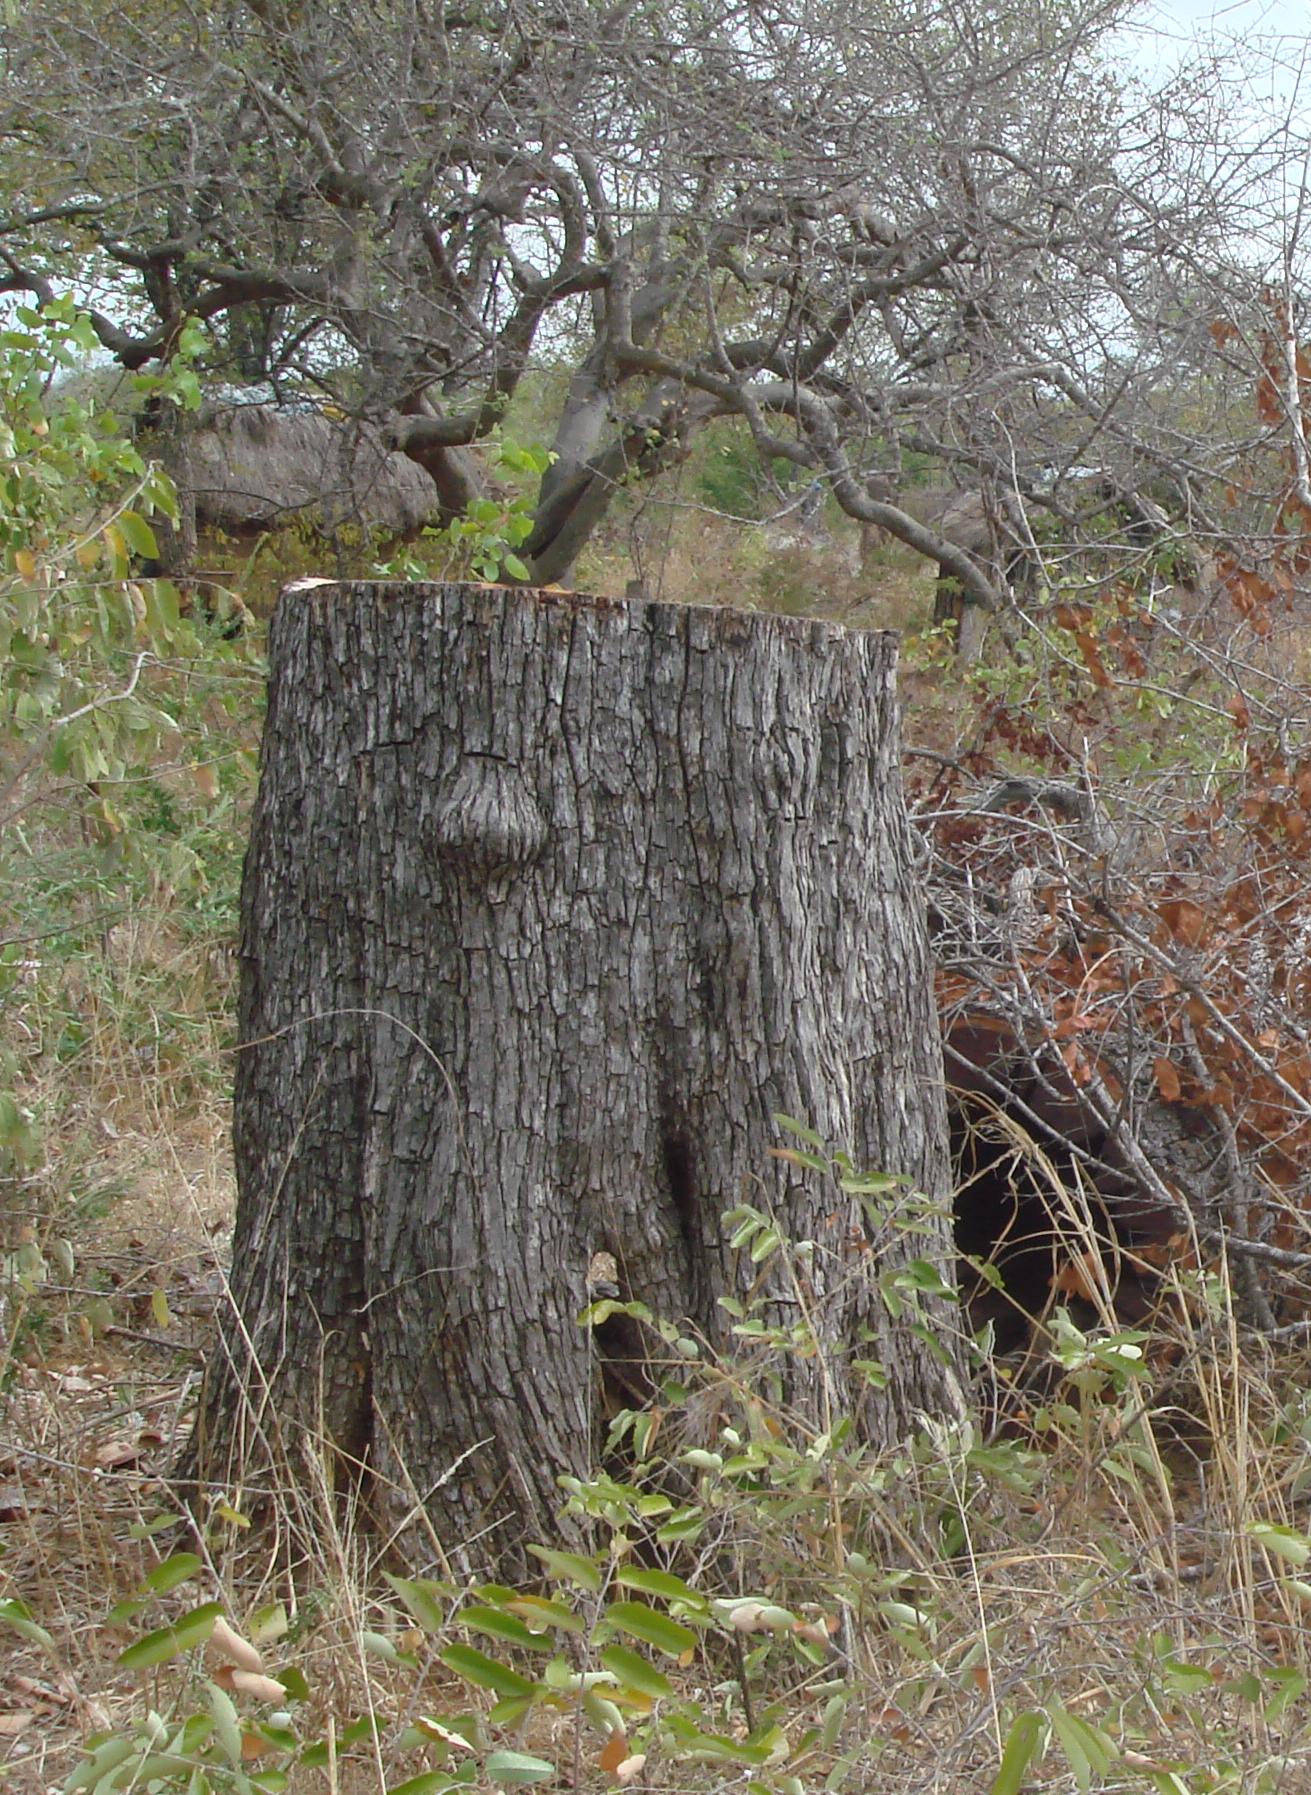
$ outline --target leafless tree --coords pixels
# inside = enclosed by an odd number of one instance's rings
[[[845,511],[934,556],[974,602],[994,608],[1007,596],[1000,569],[869,490],[871,470],[898,477],[907,453],[933,456],[1000,515],[999,492],[1039,538],[1051,516],[1068,535],[1096,514],[1069,476],[1113,465],[1119,488],[1216,532],[1242,451],[1222,392],[1250,344],[1207,336],[1215,319],[1256,317],[1260,244],[1253,218],[1284,145],[1242,142],[1230,153],[1196,86],[1148,100],[1108,74],[1104,46],[1127,12],[1120,0],[768,0],[495,1],[484,7],[376,0],[346,8],[302,0],[163,0],[147,9],[94,0],[35,0],[7,25],[0,127],[8,202],[0,207],[0,286],[44,297],[71,284],[102,289],[96,322],[104,346],[129,369],[168,355],[184,316],[206,319],[235,374],[315,382],[348,412],[379,422],[433,474],[452,514],[480,490],[475,444],[488,437],[534,364],[564,372],[527,557],[538,580],[564,576],[622,486],[673,464],[709,418],[737,417],[760,447],[823,478]],[[1182,421],[1199,385],[1227,428],[1211,443]],[[1181,398],[1178,369],[1203,367]]]

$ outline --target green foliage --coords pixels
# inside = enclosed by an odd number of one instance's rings
[[[305,1680],[293,1670],[281,1680],[267,1676],[252,1637],[276,1638],[286,1631],[286,1613],[270,1611],[240,1634],[227,1622],[223,1603],[210,1600],[139,1636],[117,1656],[121,1670],[142,1673],[190,1661],[190,1672],[174,1702],[153,1706],[122,1728],[98,1731],[86,1741],[83,1760],[64,1782],[65,1795],[138,1786],[203,1795],[219,1790],[236,1795],[281,1795],[294,1768],[312,1761],[313,1747],[300,1739],[291,1710]],[[117,1606],[108,1620],[122,1627],[150,1603],[193,1580],[205,1567],[196,1555],[181,1551],[162,1561],[145,1579],[137,1596]],[[212,1674],[203,1673],[197,1654],[207,1650]]]
[[[168,914],[167,933],[177,948],[230,929],[244,810],[255,766],[243,733],[261,686],[249,643],[228,640],[165,579],[137,577],[138,566],[159,556],[159,526],[177,521],[177,498],[167,474],[144,459],[115,417],[62,378],[99,351],[95,332],[68,300],[17,309],[0,335],[0,873],[8,898],[5,936],[0,941],[0,1181],[20,1179],[30,1207],[59,1107],[77,1094],[76,1072],[90,1067],[102,1084],[108,1077],[100,1018],[112,1014],[123,1024],[118,1045],[164,1073],[159,1089],[182,1098],[186,1081],[213,1075],[213,1056],[196,1050],[212,1029],[207,994],[190,973],[180,982],[166,957],[135,953],[131,975],[110,948],[113,925],[130,913],[140,942],[148,913]],[[138,396],[159,406],[195,408],[204,337],[188,324],[165,373],[135,379]],[[20,1284],[22,1303],[9,1311],[8,1352],[18,1345],[16,1316],[29,1331],[41,1321],[38,1293]],[[45,1076],[55,1067],[70,1077],[45,1089]]]
[[[1023,718],[1027,731],[1044,730],[1053,741],[1085,727],[1089,709],[1095,704],[1105,744],[1104,757],[1120,774],[1158,776],[1167,757],[1174,772],[1190,769],[1209,775],[1242,767],[1246,750],[1228,705],[1233,693],[1217,662],[1208,667],[1184,634],[1162,628],[1150,587],[1083,574],[1050,585],[1024,609],[1023,632],[1008,637],[1005,654],[976,662],[967,673],[968,684],[979,701]],[[924,632],[913,648],[915,666],[947,668],[954,654],[954,624]],[[1166,757],[1151,728],[1173,719]]]
[[[68,300],[39,311],[17,307],[14,326],[0,333],[0,667],[0,730],[17,756],[1,798],[0,822],[11,822],[30,802],[36,766],[78,782],[124,781],[176,727],[141,678],[151,664],[173,654],[194,654],[199,645],[195,627],[181,616],[178,592],[165,580],[133,580],[133,558],[154,559],[159,553],[152,517],[178,518],[176,494],[165,473],[145,463],[110,415],[95,416],[71,397],[47,403],[52,378],[97,348],[94,331]],[[166,376],[144,380],[162,401],[194,408],[200,397],[193,362],[202,347],[197,332],[183,332],[175,368]],[[111,809],[101,817],[112,828]]]
[[[48,1285],[71,1282],[75,1264],[74,1248],[67,1237],[50,1234],[43,1241],[30,1225],[21,1229],[14,1249],[0,1255],[0,1300],[7,1323],[0,1339],[0,1391],[9,1388],[17,1361],[33,1346],[39,1344],[47,1326]],[[32,1124],[29,1117],[22,1124],[24,1132],[17,1145],[26,1151],[34,1145]],[[0,1111],[14,1100],[6,1093],[0,1095]],[[12,1136],[5,1144],[11,1153],[17,1150]]]
[[[758,450],[748,435],[739,428],[721,424],[707,427],[696,453],[695,487],[698,498],[716,510],[740,518],[760,518],[762,511],[762,498],[767,488]],[[780,464],[790,470],[790,464]]]
[[[533,531],[535,486],[554,459],[554,453],[536,444],[523,444],[496,432],[489,445],[489,461],[497,472],[523,484],[518,491],[472,499],[461,516],[444,525],[425,528],[420,536],[421,549],[376,565],[375,572],[391,578],[417,579],[473,577],[490,583],[505,579],[527,583],[532,573],[517,552]]]
[[[605,1471],[563,1481],[566,1526],[578,1545],[531,1544],[539,1575],[518,1587],[384,1572],[390,1612],[358,1634],[358,1647],[382,1673],[414,1681],[404,1720],[376,1738],[365,1720],[343,1715],[328,1731],[328,1755],[365,1742],[394,1795],[552,1782],[580,1763],[623,1787],[649,1764],[682,1787],[704,1774],[749,1778],[753,1795],[787,1795],[872,1768],[881,1748],[861,1727],[862,1677],[834,1639],[843,1613],[878,1631],[908,1663],[927,1670],[949,1623],[928,1579],[887,1555],[894,1527],[916,1530],[965,1482],[978,1494],[993,1475],[1026,1477],[1028,1454],[1020,1447],[979,1449],[972,1433],[942,1429],[920,1454],[877,1462],[842,1416],[820,1436],[776,1406],[780,1361],[816,1348],[806,1333],[767,1325],[764,1296],[729,1305],[746,1356],[719,1364],[681,1324],[659,1320],[641,1303],[597,1302],[579,1320],[594,1329],[619,1313],[648,1330],[664,1363],[661,1445],[651,1432],[656,1413],[630,1411],[612,1424]],[[117,1663],[152,1678],[141,1715],[90,1739],[65,1791],[126,1788],[277,1795],[302,1771],[325,1763],[325,1741],[308,1737],[300,1716],[309,1683],[294,1665],[245,1683],[234,1669],[262,1632],[257,1615],[236,1633],[219,1602],[187,1603],[186,1589],[206,1572],[198,1554],[182,1550],[161,1561],[107,1619],[138,1630]],[[903,1213],[904,1181],[857,1171],[801,1123],[781,1117],[800,1164],[835,1177],[879,1218]],[[743,1205],[724,1219],[732,1248],[754,1267],[806,1264],[810,1243],[794,1243],[762,1211]],[[692,1445],[689,1430],[707,1393],[721,1417],[707,1446]],[[434,1663],[449,1679],[437,1701],[418,1693]],[[156,1677],[173,1665],[173,1700],[163,1701]],[[804,1716],[770,1694],[792,1688]],[[899,1495],[914,1484],[917,1501],[906,1511]],[[285,1615],[267,1632],[289,1637]],[[918,1278],[902,1297],[913,1312]]]
[[[783,1332],[744,1335],[741,1352],[723,1363],[640,1304],[604,1301],[580,1318],[592,1328],[620,1313],[651,1331],[663,1380],[651,1410],[615,1418],[604,1470],[563,1483],[574,1546],[530,1545],[538,1572],[517,1586],[384,1571],[367,1628],[357,1598],[348,1605],[370,1694],[309,1723],[314,1690],[298,1662],[264,1670],[260,1648],[299,1640],[280,1602],[234,1626],[224,1603],[194,1600],[208,1567],[190,1550],[164,1557],[106,1617],[110,1627],[136,1629],[117,1665],[145,1676],[134,1716],[89,1738],[65,1793],[153,1788],[163,1795],[280,1795],[321,1770],[335,1788],[358,1770],[392,1795],[431,1795],[542,1784],[688,1789],[739,1780],[750,1795],[904,1786],[941,1750],[957,1753],[984,1795],[1017,1795],[1040,1786],[1087,1795],[1104,1786],[1164,1795],[1279,1790],[1307,1683],[1296,1664],[1240,1661],[1234,1641],[1211,1633],[1185,1648],[1177,1624],[1132,1633],[1124,1570],[1112,1544],[1075,1540],[1058,1609],[1074,1650],[1065,1662],[1050,1661],[1029,1617],[1025,1592],[996,1578],[1018,1558],[1026,1580],[1063,1557],[1032,1518],[1062,1486],[1062,1461],[1007,1438],[985,1439],[971,1420],[929,1421],[909,1446],[879,1456],[860,1446],[842,1416],[819,1437],[776,1404],[780,1360],[811,1347]],[[1071,1404],[1087,1403],[1101,1430],[1084,1429],[1086,1471],[1142,1424],[1149,1383],[1135,1336],[1082,1333],[1058,1315],[1049,1354]],[[1269,1566],[1266,1581],[1296,1611],[1310,1599],[1311,1541],[1298,1525],[1255,1519],[1231,1545]],[[801,1122],[779,1118],[801,1166],[840,1179],[882,1218],[905,1192],[900,1180],[856,1171]],[[764,1211],[744,1204],[725,1218],[726,1236],[752,1265],[805,1264],[807,1242],[792,1243]],[[57,1644],[21,1602],[3,1602],[0,1623],[47,1655]],[[1278,1437],[1300,1443],[1309,1425],[1299,1396],[1271,1419]],[[1144,1475],[1132,1454],[1110,1473],[1104,1489],[1120,1495]],[[709,1390],[718,1398],[706,1445],[687,1444]],[[1116,1689],[1104,1658],[1115,1644],[1131,1660]],[[1169,1741],[1191,1726],[1202,1745],[1190,1756]],[[1254,1763],[1243,1728],[1267,1743]],[[743,1319],[761,1320],[760,1304],[744,1302]],[[1235,1723],[1214,1726],[1217,1700]],[[659,1417],[659,1440],[638,1424]]]
[[[47,1651],[54,1650],[54,1642],[48,1631],[33,1620],[29,1609],[24,1603],[15,1598],[0,1599],[0,1625],[11,1630],[27,1641]]]

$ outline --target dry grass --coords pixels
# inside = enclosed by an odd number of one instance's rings
[[[666,1711],[693,1712],[729,1740],[776,1722],[794,1758],[757,1780],[938,1795],[991,1787],[1014,1715],[1040,1710],[1092,1724],[1115,1745],[1105,1788],[1293,1789],[1306,1785],[1311,1737],[1298,1696],[1311,1665],[1306,1589],[1288,1552],[1304,1537],[1311,1416],[1303,1355],[1258,1363],[1235,1329],[1221,1288],[1206,1307],[1193,1290],[1157,1351],[1150,1384],[1054,1401],[1036,1453],[931,1428],[917,1455],[867,1466],[870,1488],[813,1512],[740,1492],[718,1515],[736,1571],[725,1590],[723,1549],[702,1568],[706,1594],[758,1594],[834,1619],[834,1645],[818,1668],[774,1644],[744,1684],[730,1634],[718,1634],[680,1671]],[[454,1681],[435,1655],[463,1634],[452,1602],[442,1631],[422,1634],[381,1579],[374,1538],[331,1494],[314,1452],[283,1468],[273,1526],[257,1533],[215,1521],[195,1580],[124,1626],[104,1619],[169,1552],[198,1543],[182,1527],[145,1531],[177,1511],[166,1473],[189,1422],[198,1369],[224,1289],[216,1231],[230,1203],[220,1106],[191,1113],[177,1130],[144,1094],[138,1120],[96,1151],[104,1182],[125,1188],[105,1219],[81,1234],[75,1286],[37,1291],[47,1324],[35,1334],[11,1311],[10,1333],[25,1341],[8,1384],[0,1489],[6,1595],[20,1597],[54,1638],[49,1653],[7,1633],[0,1679],[0,1745],[10,1786],[36,1792],[59,1786],[91,1733],[128,1730],[149,1709],[181,1716],[202,1700],[189,1664],[134,1677],[116,1662],[129,1638],[197,1601],[217,1596],[239,1630],[273,1603],[286,1608],[286,1634],[264,1650],[272,1672],[294,1664],[310,1687],[296,1717],[302,1740],[339,1734],[361,1714],[377,1719],[377,1741],[341,1748],[331,1786],[381,1791],[425,1766],[405,1731],[418,1714],[461,1725],[480,1714],[486,1740],[551,1758],[565,1780],[602,1790],[601,1739],[570,1701],[502,1729],[485,1721],[493,1697]],[[649,1754],[636,1786],[664,1791],[723,1787],[725,1769],[687,1760],[655,1719],[632,1716],[630,1746]],[[1072,1791],[1079,1783],[1055,1736],[1031,1787]],[[88,1340],[80,1293],[103,1283],[115,1320]],[[821,1733],[839,1683],[847,1690],[846,1716],[829,1744]],[[953,1510],[964,1526],[945,1558],[941,1520]],[[321,1787],[324,1771],[302,1768],[290,1787]],[[378,1637],[414,1661],[382,1657]]]
[[[819,524],[813,533],[794,534],[767,524],[737,519],[696,504],[649,497],[623,525],[611,524],[585,552],[576,575],[582,590],[622,593],[631,579],[640,576],[650,597],[667,602],[724,605],[802,616],[822,616],[855,628],[892,628],[911,632],[926,625],[932,612],[933,567],[895,543],[876,548],[862,564],[857,526],[837,517]]]

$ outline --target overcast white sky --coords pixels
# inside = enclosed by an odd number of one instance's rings
[[[1156,56],[1173,41],[1181,45],[1190,44],[1198,37],[1220,45],[1245,42],[1275,54],[1294,80],[1311,50],[1311,9],[1306,0],[1151,0],[1144,12],[1141,33]]]
[[[1165,31],[1175,28],[1213,30],[1225,36],[1254,34],[1286,36],[1304,41],[1311,26],[1311,15],[1304,0],[1215,0],[1156,0],[1151,10]]]
[[[1164,73],[1196,52],[1198,46],[1208,47],[1246,66],[1246,102],[1239,107],[1250,118],[1271,125],[1285,118],[1297,132],[1311,134],[1311,4],[1306,0],[1150,0],[1128,34],[1131,57],[1150,73]]]

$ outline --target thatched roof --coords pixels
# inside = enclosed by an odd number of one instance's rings
[[[176,477],[194,491],[199,525],[237,532],[274,528],[289,522],[296,514],[309,512],[322,528],[350,522],[395,536],[413,532],[438,516],[438,492],[430,476],[407,456],[387,450],[376,433],[354,424],[339,424],[317,413],[249,405],[207,409],[187,432],[187,469],[173,468]]]

